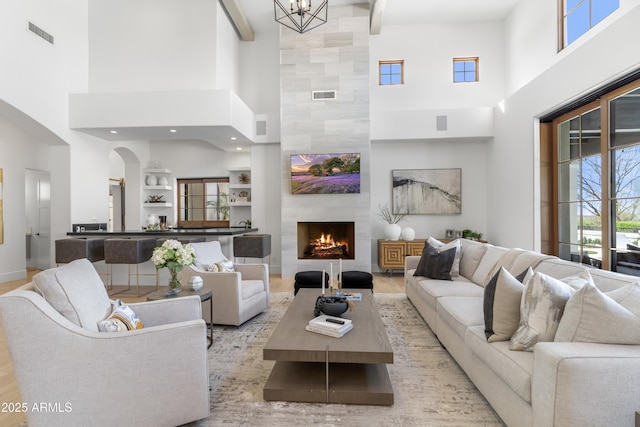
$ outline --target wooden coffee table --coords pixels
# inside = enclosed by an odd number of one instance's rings
[[[363,301],[353,301],[356,309],[345,312],[342,317],[352,319],[354,328],[340,339],[306,331],[305,327],[314,316],[314,305],[320,289],[302,289],[298,293],[263,349],[263,359],[277,361],[262,391],[266,401],[282,401],[393,405],[394,396],[386,365],[393,363],[393,351],[380,316],[371,290],[362,289],[344,290],[363,293]]]

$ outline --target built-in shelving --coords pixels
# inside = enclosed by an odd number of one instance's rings
[[[252,200],[251,185],[251,169],[248,167],[229,168],[229,186],[230,226],[238,226],[246,224],[246,221],[251,221],[251,204]]]
[[[173,206],[175,179],[171,170],[162,168],[147,168],[142,171],[144,172],[142,189],[143,197],[142,205],[143,209],[143,224],[145,224],[145,219],[148,214],[152,213],[156,215],[163,215],[167,216],[167,221],[172,224],[174,220],[174,213]],[[150,196],[162,196],[163,201],[157,202],[149,202]],[[166,180],[166,183],[159,182]],[[150,210],[145,212],[146,208]]]

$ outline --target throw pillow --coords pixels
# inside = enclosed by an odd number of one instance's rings
[[[217,263],[219,273],[220,272],[231,272],[235,271],[234,265],[232,261],[230,260],[224,260]]]
[[[448,280],[452,280],[450,273],[455,256],[456,249],[452,248],[445,251],[439,251],[427,242],[424,247],[422,255],[415,272],[414,271],[414,276],[422,276],[433,279]]]
[[[138,329],[142,329],[144,325],[137,315],[129,306],[124,304],[119,299],[114,302],[114,310],[108,318],[102,321],[98,322],[98,329],[102,332],[120,332]]]
[[[554,341],[569,342],[586,342],[608,344],[628,344],[635,345],[640,344],[640,282],[636,282],[610,292],[604,293],[592,284],[586,284],[573,295],[566,304],[564,313],[559,325]]]
[[[520,320],[518,328],[510,339],[510,350],[531,351],[537,342],[553,341],[567,301],[575,293],[575,289],[563,281],[541,273],[536,272],[528,283],[523,293],[520,308]],[[574,281],[574,278],[568,278],[567,281]]]
[[[427,242],[440,251],[449,250],[447,249],[455,248],[456,252],[450,273],[451,277],[459,276],[461,255],[462,255],[460,239],[456,239],[446,244],[432,237],[427,238]]]
[[[45,270],[34,276],[32,280],[36,291],[41,294],[50,305],[67,319],[76,325],[91,331],[98,332],[97,322],[105,318],[112,311],[111,302],[101,279],[92,263],[86,257],[62,266]]]
[[[513,276],[502,266],[488,283],[484,290],[484,298],[483,302],[485,326],[485,334],[489,342],[504,341],[509,340],[518,327],[520,318],[520,303],[525,286],[522,283],[526,275],[522,274],[521,280]]]

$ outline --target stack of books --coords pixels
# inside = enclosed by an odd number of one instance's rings
[[[309,321],[309,323],[306,327],[306,330],[309,331],[337,338],[341,337],[353,328],[352,320],[333,316],[325,315],[321,315]]]

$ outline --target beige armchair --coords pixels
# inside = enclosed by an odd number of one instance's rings
[[[206,340],[206,325],[201,317],[201,303],[199,297],[176,298],[145,303],[128,304],[144,323],[144,328],[122,332],[99,332],[97,324],[111,314],[113,301],[109,300],[100,277],[87,259],[80,259],[69,264],[40,273],[33,278],[33,282],[0,297],[0,317],[22,400],[27,406],[26,416],[29,426],[78,426],[82,425],[109,426],[115,425],[138,426],[142,425],[175,426],[208,417],[210,408]]]
[[[208,241],[210,242],[192,243],[196,256],[194,265],[184,268],[180,274],[181,283],[186,284],[191,276],[201,276],[204,284],[210,286],[212,290],[213,317],[212,324],[231,325],[239,326],[268,308],[270,303],[269,280],[268,264],[233,264],[235,271],[225,272],[214,272],[210,271],[223,261],[231,262],[223,255],[219,241]]]

